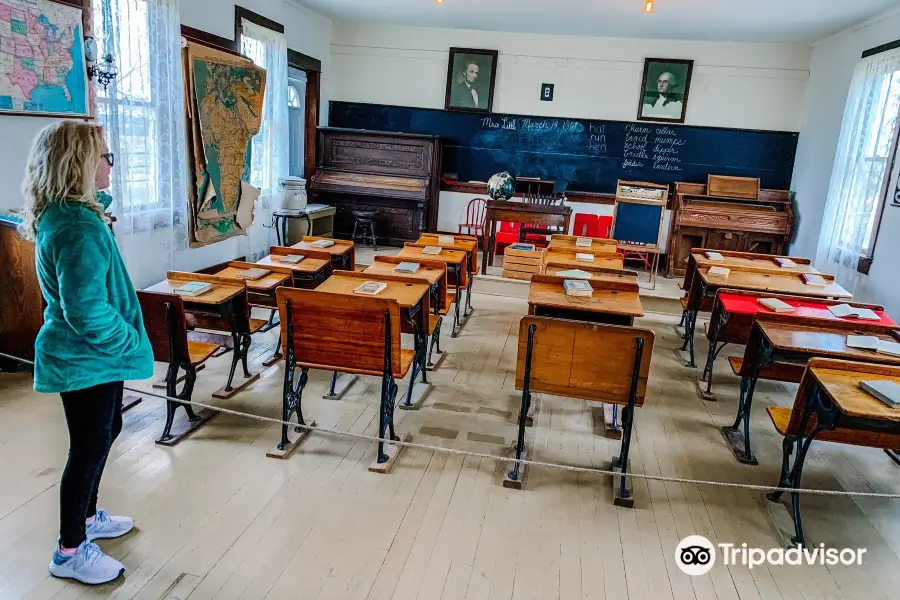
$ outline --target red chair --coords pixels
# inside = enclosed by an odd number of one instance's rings
[[[574,221],[573,235],[581,237],[598,237],[598,215],[581,213],[576,213]]]
[[[498,230],[495,237],[496,241],[495,243],[496,253],[501,254],[506,246],[519,242],[519,235],[520,223],[500,222]]]
[[[464,234],[463,229],[467,229],[466,233],[480,238],[484,236],[484,226],[486,206],[486,201],[482,198],[474,198],[467,204],[466,217],[465,222],[459,225],[458,234]]]
[[[605,238],[610,238],[610,230],[612,226],[613,218],[612,216],[598,216],[597,233],[596,237]]]

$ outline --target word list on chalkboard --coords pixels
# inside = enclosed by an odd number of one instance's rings
[[[681,152],[687,141],[679,137],[677,132],[672,127],[652,127],[644,125],[627,125],[625,129],[625,138],[623,154],[623,169],[644,169],[649,167],[656,171],[681,172]]]

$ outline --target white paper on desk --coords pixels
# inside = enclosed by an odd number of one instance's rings
[[[253,224],[255,201],[260,197],[260,190],[254,187],[247,182],[241,181],[241,194],[235,219],[239,227],[246,230]]]

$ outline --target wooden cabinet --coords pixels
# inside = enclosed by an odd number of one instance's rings
[[[0,352],[30,361],[34,361],[34,347],[36,336],[42,325],[44,304],[35,269],[35,248],[33,243],[25,240],[19,235],[14,224],[0,220],[0,269],[4,275],[3,291],[0,295]]]

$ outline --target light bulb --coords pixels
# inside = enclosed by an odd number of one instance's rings
[[[648,13],[652,12],[653,8],[653,1],[651,0],[647,0],[645,6],[644,10]]]
[[[435,1],[439,4],[442,4],[444,0],[437,0]]]

